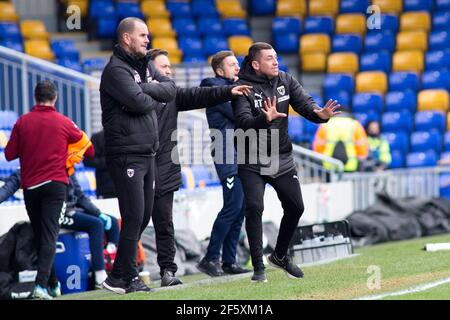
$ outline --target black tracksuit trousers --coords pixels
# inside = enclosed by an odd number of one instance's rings
[[[262,214],[264,210],[264,198],[265,184],[269,183],[275,190],[283,208],[284,213],[280,225],[275,251],[278,257],[284,257],[287,253],[290,241],[298,224],[300,218],[304,211],[304,206],[298,177],[295,169],[283,175],[276,178],[272,178],[268,176],[264,176],[252,171],[239,169],[239,174],[244,190],[246,209],[246,229],[250,247],[252,262],[255,271],[264,269],[263,256],[263,241]]]
[[[173,207],[174,191],[170,191],[154,199],[154,204],[152,216],[153,225],[155,229],[155,235],[157,251],[157,261],[160,268],[161,278],[165,270],[175,273],[178,269],[176,264],[174,261],[176,252],[173,219]]]
[[[53,286],[56,280],[54,272],[52,270],[56,249],[56,243],[60,227],[60,220],[64,216],[67,191],[67,185],[61,182],[53,181],[42,186],[32,189],[24,189],[24,195],[25,205],[34,233],[34,240],[38,257],[37,274],[35,283],[45,288],[49,285],[49,280],[51,280]]]
[[[113,278],[120,278],[128,282],[138,275],[138,271],[136,261],[138,241],[139,241],[142,233],[149,223],[153,208],[154,194],[155,172],[154,157],[148,156],[142,156],[128,155],[119,157],[107,158],[107,164],[113,180],[119,203],[119,207],[122,221],[118,248],[112,272]]]

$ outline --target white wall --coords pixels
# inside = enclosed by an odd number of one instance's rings
[[[214,221],[223,204],[221,187],[215,187],[193,192],[185,191],[176,192],[174,207],[174,222],[175,228],[189,228],[194,231],[198,239],[203,239],[209,236]],[[305,212],[299,223],[306,224],[326,221],[340,220],[352,212],[353,196],[350,182],[337,182],[339,183],[322,184],[318,183],[303,185],[302,190],[305,206]],[[28,219],[24,205],[0,207],[0,235],[8,231],[16,222]],[[267,187],[265,197],[265,209],[263,215],[263,221],[272,221],[279,226],[283,212],[279,201],[275,192],[271,187]],[[103,212],[119,217],[119,212],[117,199],[107,199],[93,201]]]

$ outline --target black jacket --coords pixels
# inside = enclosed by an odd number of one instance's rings
[[[181,168],[179,162],[176,135],[172,141],[172,134],[177,128],[177,122],[178,112],[210,107],[215,105],[232,99],[231,90],[234,86],[225,86],[221,87],[209,88],[201,87],[183,88],[177,87],[176,92],[176,99],[164,105],[157,106],[157,115],[159,127],[159,138],[160,146],[157,152],[156,157],[155,197],[159,197],[169,192],[177,190],[182,185],[181,176]],[[158,92],[155,92],[153,87],[148,86],[143,90],[157,99],[160,99]]]
[[[100,90],[100,97],[102,109],[102,122],[105,134],[105,148],[107,156],[136,155],[151,156],[155,154],[158,148],[158,128],[156,110],[162,104],[149,95],[144,93],[141,86],[149,86],[158,91],[160,99],[164,102],[168,102],[174,99],[176,92],[176,88],[174,82],[168,78],[159,74],[151,63],[149,57],[139,59],[128,54],[120,47],[116,45],[114,52],[101,77]],[[155,79],[160,83],[148,83]]]
[[[218,147],[222,148],[222,155],[221,159],[217,159],[222,162],[220,163],[215,162],[215,167],[220,180],[222,181],[229,177],[238,173],[238,168],[236,158],[236,153],[234,147],[233,148],[234,142],[233,135],[227,135],[227,130],[231,130],[232,133],[235,128],[235,120],[230,100],[206,109],[206,115],[210,129],[215,129],[220,130],[222,137],[222,141],[227,143],[219,143],[222,145],[215,145],[215,137],[211,135],[212,143],[212,155],[213,157],[217,156],[216,149]],[[230,85],[234,83],[234,81],[221,77],[217,76],[213,78],[206,78],[201,82],[200,86],[211,87]],[[226,158],[230,159],[234,159],[234,163],[228,163]],[[233,153],[232,155],[226,153]]]
[[[105,143],[104,132],[103,130],[92,135],[91,140],[95,150],[95,154],[93,158],[85,157],[83,161],[85,166],[95,168],[96,184],[96,194],[98,198],[112,198],[116,197],[115,188],[113,182],[106,164],[105,153]]]
[[[5,179],[4,184],[0,189],[0,203],[4,202],[5,201],[17,191],[20,187],[20,171],[18,170]]]
[[[317,123],[327,122],[318,117],[312,110],[320,107],[316,104],[312,98],[303,88],[290,74],[280,71],[278,77],[271,80],[264,76],[258,76],[252,67],[247,57],[243,61],[242,67],[239,73],[239,84],[244,84],[253,86],[252,93],[247,96],[241,96],[234,98],[232,102],[236,123],[236,127],[248,132],[248,129],[256,129],[258,140],[250,144],[248,138],[246,144],[238,143],[237,149],[240,168],[250,170],[261,173],[261,169],[268,168],[273,165],[275,159],[279,160],[278,170],[274,171],[270,170],[269,176],[276,177],[282,175],[295,168],[292,156],[292,145],[288,133],[288,118],[279,118],[267,123],[265,114],[261,110],[263,101],[269,97],[277,96],[277,111],[288,115],[289,105],[302,116],[311,121]],[[273,129],[279,129],[279,150],[271,150],[271,137],[274,133]],[[262,151],[262,155],[266,155],[270,158],[258,156],[257,162],[255,163],[249,160],[257,153]],[[270,129],[264,132],[266,135],[260,136],[259,129]],[[250,145],[259,147],[257,151],[250,148]],[[245,155],[245,163],[239,159]],[[279,152],[279,157],[274,156]]]

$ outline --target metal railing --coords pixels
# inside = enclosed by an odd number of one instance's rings
[[[376,199],[376,192],[385,191],[392,197],[399,198],[412,196],[417,197],[438,197],[440,192],[439,180],[442,173],[450,173],[450,167],[446,167],[433,167],[421,168],[399,169],[378,172],[362,173],[349,173],[342,176],[342,181],[352,181],[353,196],[353,204],[354,210],[362,210],[373,204]]]
[[[344,164],[339,160],[316,152],[298,145],[293,145],[293,152],[294,160],[296,163],[301,183],[326,182],[336,182],[340,180],[344,171]],[[331,165],[332,169],[324,168],[323,163],[327,162]]]
[[[55,83],[58,89],[58,99],[56,105],[57,110],[71,119],[83,130],[90,136],[92,132],[91,114],[92,110],[99,109],[99,86],[100,80],[82,73],[39,59],[35,58],[19,52],[0,46],[0,110],[11,110],[16,112],[20,115],[28,112],[34,103],[34,88],[38,81],[47,79]]]

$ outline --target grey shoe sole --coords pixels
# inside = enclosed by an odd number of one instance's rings
[[[106,282],[103,282],[102,286],[106,289],[117,294],[123,295],[127,294],[126,293],[125,289],[109,286]]]

